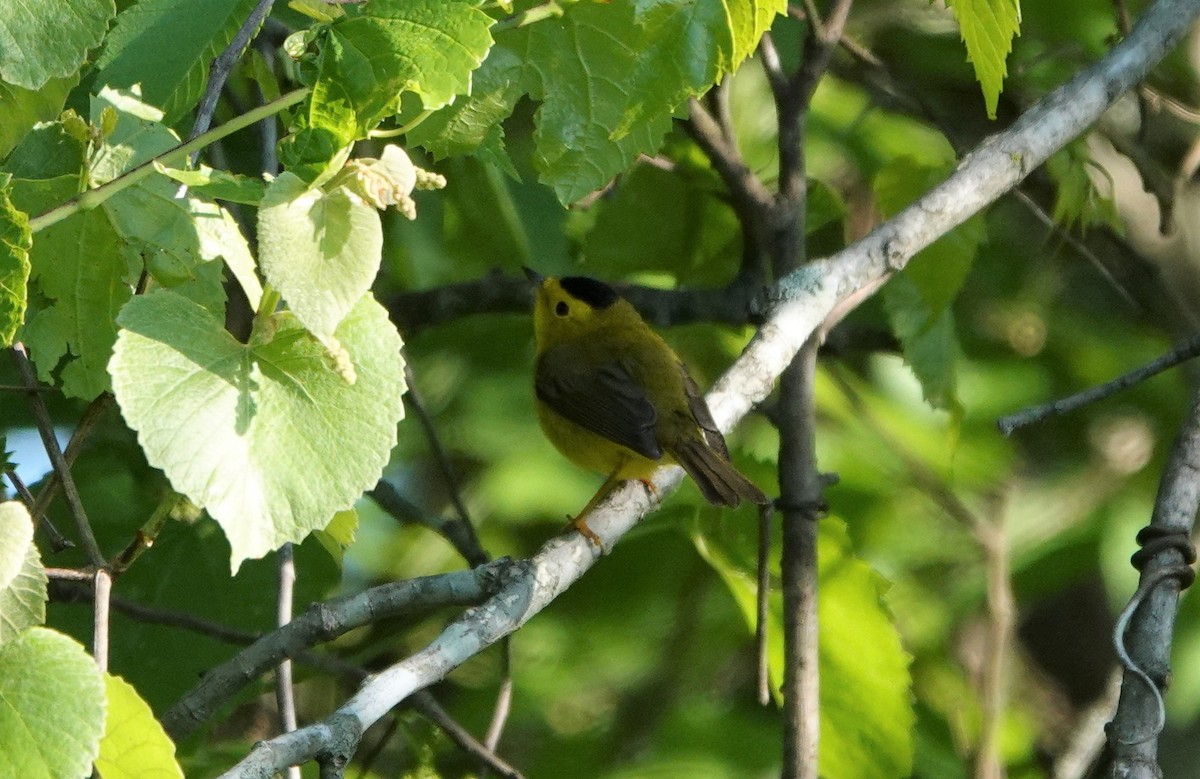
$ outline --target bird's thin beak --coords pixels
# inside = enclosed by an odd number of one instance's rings
[[[540,286],[545,281],[545,277],[535,270],[527,266],[522,266],[522,269],[529,280],[534,284]]]

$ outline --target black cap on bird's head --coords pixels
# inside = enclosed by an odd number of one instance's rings
[[[619,295],[611,286],[594,278],[582,276],[567,276],[552,280],[569,296],[587,304],[594,309],[599,310],[609,308],[619,299]],[[548,280],[546,276],[527,266],[521,266],[524,273],[533,284],[541,286]]]
[[[595,309],[605,309],[613,305],[619,298],[617,292],[610,286],[593,278],[580,276],[569,276],[560,279],[560,284],[563,290],[573,297],[589,305]]]

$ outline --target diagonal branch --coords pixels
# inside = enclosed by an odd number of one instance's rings
[[[826,259],[810,263],[779,281],[773,289],[774,311],[735,365],[724,375],[707,399],[720,428],[727,430],[768,394],[780,374],[841,299],[903,267],[915,253],[1004,194],[1051,154],[1084,131],[1118,97],[1134,85],[1180,40],[1200,11],[1194,0],[1158,0],[1143,16],[1129,36],[1100,61],[1039,102],[1008,129],[993,136],[963,160],[957,171],[947,180],[854,245]],[[323,721],[257,745],[247,758],[224,775],[228,777],[266,777],[286,766],[321,756],[323,761],[347,760],[363,731],[409,695],[443,678],[449,671],[525,623],[581,577],[600,557],[598,549],[589,541],[575,534],[551,540],[489,600],[459,617],[425,648],[368,680],[354,697]],[[589,525],[609,549],[682,481],[683,471],[672,465],[654,474],[655,499],[638,483],[622,485],[589,515]]]

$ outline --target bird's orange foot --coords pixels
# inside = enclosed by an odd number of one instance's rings
[[[603,551],[605,547],[600,537],[589,527],[583,514],[570,519],[570,523],[573,528]]]
[[[637,479],[647,490],[652,497],[658,497],[658,488],[653,482],[648,479]]]

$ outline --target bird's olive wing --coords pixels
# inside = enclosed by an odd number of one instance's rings
[[[546,370],[547,365],[537,372],[535,391],[538,398],[556,413],[593,432],[651,459],[657,460],[663,456],[663,451],[655,435],[657,413],[642,389],[618,363],[608,363],[585,370]]]
[[[703,395],[682,363],[678,366],[683,379],[683,383],[690,410],[694,419],[701,429],[704,437],[709,446],[715,450],[726,460],[731,459],[726,443],[713,418],[711,412]]]

